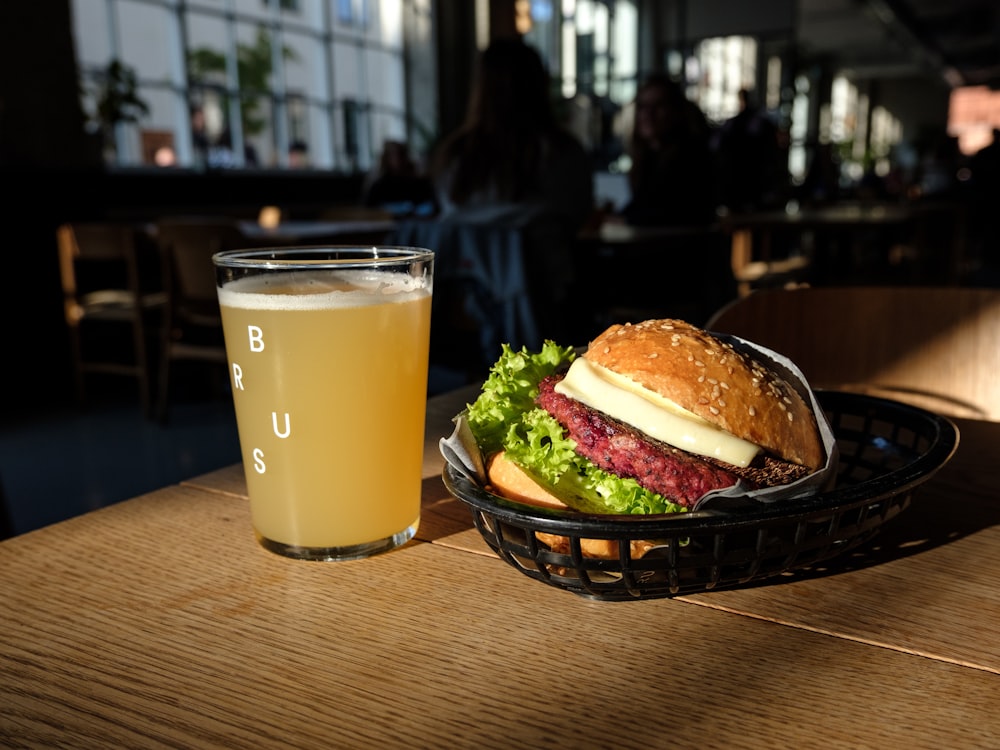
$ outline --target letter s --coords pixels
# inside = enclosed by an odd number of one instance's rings
[[[264,474],[266,471],[266,466],[263,459],[264,454],[262,450],[258,448],[253,449],[254,467],[258,474]]]

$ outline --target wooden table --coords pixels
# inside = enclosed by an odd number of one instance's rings
[[[747,277],[752,288],[760,273],[791,281],[813,280],[823,283],[849,283],[873,278],[896,283],[905,282],[954,283],[958,281],[965,251],[965,227],[964,210],[960,204],[923,203],[844,202],[818,207],[806,207],[796,210],[733,214],[722,218],[722,226],[731,236],[733,268],[738,277]],[[808,259],[811,269],[802,264]]]
[[[952,462],[919,490],[911,508],[887,525],[875,542],[822,570],[747,588],[641,602],[593,602],[533,581],[496,559],[472,527],[469,512],[449,496],[441,482],[437,438],[450,431],[450,418],[473,395],[464,390],[430,400],[422,520],[418,539],[397,551],[361,562],[308,564],[264,552],[252,538],[241,467],[233,466],[0,543],[0,745],[26,747],[221,747],[704,748],[987,748],[1000,746],[1000,498],[1000,423],[960,420],[961,444]]]
[[[906,225],[913,221],[916,213],[912,207],[901,204],[844,202],[820,207],[808,207],[797,210],[779,210],[742,214],[733,214],[724,218],[723,225],[730,233],[756,232],[761,235],[762,248],[754,252],[756,256],[767,258],[773,234],[790,231],[799,232],[820,230],[830,232],[856,231],[860,229],[872,229],[895,228]]]

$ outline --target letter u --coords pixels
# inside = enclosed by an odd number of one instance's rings
[[[290,421],[289,414],[286,412],[284,416],[285,421],[284,432],[280,431],[278,423],[278,416],[276,412],[272,412],[272,419],[273,429],[276,436],[283,439],[288,437],[290,433]]]

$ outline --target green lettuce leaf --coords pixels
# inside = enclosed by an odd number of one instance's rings
[[[573,347],[561,347],[546,339],[540,352],[532,354],[524,347],[519,351],[515,351],[507,344],[503,344],[500,358],[493,366],[478,398],[467,410],[467,421],[483,453],[489,455],[503,449],[503,440],[510,426],[518,422],[522,414],[535,408],[534,400],[538,394],[538,383],[563,365],[567,365],[575,359]]]

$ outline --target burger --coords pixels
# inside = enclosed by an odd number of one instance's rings
[[[714,493],[734,492],[742,495],[795,485],[800,480],[823,470],[829,458],[806,383],[790,377],[756,348],[743,346],[680,320],[664,319],[612,326],[595,338],[582,354],[547,340],[538,354],[505,346],[477,398],[463,414],[483,460],[488,488],[496,494],[517,501],[603,514],[657,514],[689,511]]]

